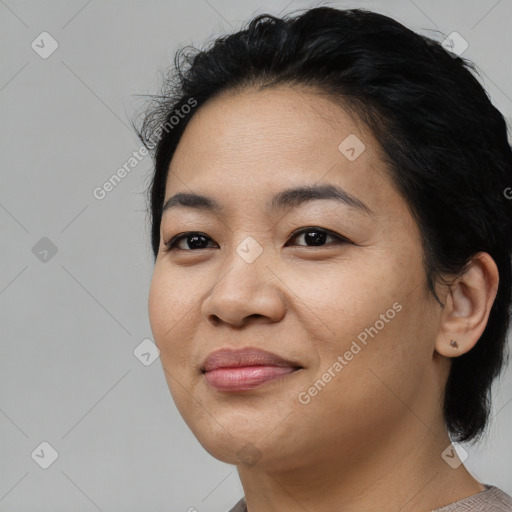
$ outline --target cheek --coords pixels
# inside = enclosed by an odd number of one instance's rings
[[[160,349],[161,340],[166,329],[169,329],[173,322],[172,318],[175,312],[175,307],[173,307],[173,300],[172,293],[167,285],[162,273],[155,267],[151,282],[149,293],[148,309],[150,325],[156,342]]]
[[[189,298],[190,294],[184,293],[175,277],[166,272],[156,264],[154,271],[149,292],[148,309],[150,325],[155,343],[160,351],[160,360],[171,395],[181,415],[186,417],[187,411],[187,394],[184,390],[190,388],[189,375],[186,370],[190,367],[191,356],[185,331],[190,324],[189,314],[192,306],[185,302],[184,298]]]
[[[428,359],[429,353],[426,324],[425,298],[422,293],[422,287],[417,284],[421,277],[421,267],[417,274],[410,264],[407,272],[390,256],[379,255],[380,264],[376,257],[372,264],[346,262],[347,265],[327,266],[312,279],[311,275],[304,275],[296,281],[294,290],[301,299],[303,310],[300,314],[302,318],[308,318],[307,327],[312,336],[319,359],[313,370],[318,379],[330,370],[338,375],[342,374],[354,384],[361,383],[360,391],[380,386],[378,377],[381,373],[389,384],[399,385],[406,380],[410,382],[421,378],[421,368]],[[331,369],[339,361],[338,356],[342,357],[343,370]],[[352,389],[355,402],[359,399],[356,389]],[[333,379],[340,382],[345,379]]]
[[[290,280],[290,288],[297,299],[292,301],[302,310],[299,314],[303,322],[306,317],[310,320],[303,325],[309,330],[317,332],[315,339],[320,343],[337,351],[341,351],[367,327],[371,326],[378,320],[380,314],[385,314],[401,296],[403,280],[397,279],[390,275],[389,268],[383,265],[367,265],[362,261],[350,261],[329,263],[314,271],[296,273]],[[396,312],[392,310],[388,316],[393,316]]]
[[[186,345],[183,341],[183,347],[180,346],[180,340],[187,340],[184,330],[192,324],[188,317],[193,309],[194,294],[183,290],[181,281],[156,265],[154,271],[149,292],[148,310],[151,329],[154,337],[154,341],[160,350],[162,360],[174,366],[187,359]],[[168,354],[172,353],[173,357],[169,359]]]
[[[415,409],[418,399],[428,382],[428,369],[431,359],[431,345],[428,316],[425,312],[426,306],[419,291],[408,296],[396,296],[394,301],[391,297],[381,295],[379,304],[365,310],[363,303],[356,308],[363,319],[352,323],[345,330],[339,321],[336,326],[340,333],[337,350],[325,351],[330,357],[324,360],[322,371],[332,365],[339,355],[343,357],[342,368],[338,375],[342,378],[332,378],[333,384],[325,394],[325,400],[337,414],[353,415],[361,418],[370,430],[372,425],[387,425],[391,428],[392,423],[410,413],[408,407]]]

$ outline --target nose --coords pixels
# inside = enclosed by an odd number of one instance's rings
[[[262,323],[270,323],[279,322],[285,315],[286,305],[283,280],[279,278],[279,271],[276,267],[275,260],[269,250],[264,250],[254,261],[248,262],[235,251],[230,257],[226,259],[220,273],[212,287],[210,292],[205,298],[202,305],[202,313],[212,325],[228,324],[235,327],[241,327],[251,322]]]

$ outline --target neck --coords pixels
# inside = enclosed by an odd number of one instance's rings
[[[322,453],[318,450],[314,461],[303,461],[295,466],[277,471],[267,467],[238,466],[239,475],[244,489],[248,512],[303,512],[308,509],[317,512],[330,512],[337,510],[344,512],[359,512],[371,510],[382,512],[408,512],[431,511],[484,490],[483,486],[474,479],[462,465],[455,470],[440,456],[451,442],[443,426],[437,434],[428,429],[424,424],[414,417],[391,434],[384,443],[367,444],[351,453],[343,443]]]

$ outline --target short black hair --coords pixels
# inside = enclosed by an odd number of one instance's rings
[[[453,360],[445,390],[443,406],[446,425],[453,441],[476,441],[484,432],[489,416],[492,383],[503,367],[510,314],[511,292],[512,201],[505,196],[512,185],[512,152],[507,136],[506,122],[474,75],[479,73],[473,63],[445,49],[441,43],[414,32],[392,18],[368,10],[317,7],[280,18],[264,13],[253,18],[244,29],[218,38],[202,50],[187,46],[176,51],[174,65],[164,79],[162,93],[153,97],[137,134],[154,158],[154,172],[147,192],[150,208],[152,249],[156,260],[160,244],[160,225],[169,165],[187,123],[202,104],[222,93],[252,87],[266,88],[276,85],[307,85],[337,101],[366,125],[380,142],[382,157],[391,170],[391,178],[406,201],[421,231],[426,276],[429,289],[440,304],[434,285],[449,276],[461,276],[474,255],[484,250],[493,258],[499,270],[500,282],[485,330],[473,349]]]

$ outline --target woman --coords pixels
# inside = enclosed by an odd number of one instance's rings
[[[502,369],[511,301],[512,203],[505,192],[512,184],[512,155],[504,119],[470,71],[470,63],[385,16],[367,11],[320,7],[283,19],[261,14],[244,30],[218,39],[209,49],[176,59],[176,70],[145,118],[138,135],[154,154],[155,170],[150,190],[154,268],[149,301],[150,322],[170,391],[183,418],[204,448],[214,457],[237,466],[245,496],[231,511],[401,511],[512,510],[512,499],[496,487],[477,481],[466,469],[451,442],[476,441],[488,425],[490,385]]]

